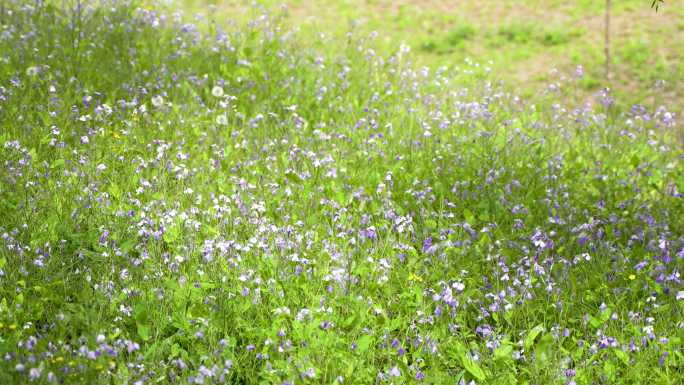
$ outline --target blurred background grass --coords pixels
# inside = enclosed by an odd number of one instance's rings
[[[412,57],[417,65],[436,66],[457,66],[468,58],[491,68],[492,79],[503,81],[526,97],[541,93],[561,76],[571,76],[578,65],[583,65],[585,74],[576,92],[582,97],[589,98],[608,84],[625,106],[635,103],[667,105],[671,110],[681,113],[684,108],[684,0],[667,0],[658,12],[651,8],[651,0],[629,0],[613,1],[611,24],[612,77],[608,83],[604,75],[604,1],[598,0],[480,0],[397,0],[287,1],[285,8],[282,1],[264,0],[253,2],[237,0],[165,0],[190,12],[220,19],[238,19],[260,7],[282,11],[286,26],[299,28],[303,35],[324,33],[342,39],[351,29],[362,35],[376,31],[378,48],[383,53],[396,50],[402,42],[412,47]],[[653,85],[660,79],[667,81],[657,92]]]

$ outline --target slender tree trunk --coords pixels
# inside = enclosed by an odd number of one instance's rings
[[[605,63],[605,75],[606,81],[610,81],[610,66],[611,62],[610,57],[610,20],[611,0],[606,0],[605,13],[605,39],[604,43]]]

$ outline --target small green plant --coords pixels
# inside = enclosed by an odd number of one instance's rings
[[[431,39],[421,45],[421,49],[427,52],[442,54],[447,54],[452,53],[458,50],[463,50],[465,43],[473,39],[476,35],[476,31],[474,27],[465,23],[459,23],[456,27],[452,29],[443,37],[439,40]]]
[[[454,47],[458,46],[464,42],[474,37],[476,32],[475,28],[473,26],[466,24],[460,24],[451,30],[447,35],[445,40],[450,46]]]

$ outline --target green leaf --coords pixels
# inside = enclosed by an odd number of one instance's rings
[[[289,171],[285,173],[286,178],[295,183],[301,183],[302,181],[300,177],[295,173],[290,171]]]
[[[200,302],[198,303],[194,303],[189,307],[188,311],[188,315],[190,318],[205,317],[209,314],[209,312],[207,308]]]
[[[136,321],[136,323],[146,323],[148,319],[148,313],[147,308],[144,303],[140,303],[135,306],[134,311],[134,317]]]
[[[467,354],[463,354],[461,357],[461,361],[465,369],[474,377],[479,381],[484,381],[486,378],[486,374],[482,368],[471,358]]]
[[[49,166],[53,169],[60,167],[61,167],[65,164],[65,160],[60,158],[52,162],[51,166]]]
[[[545,329],[543,324],[538,324],[532,329],[530,331],[526,337],[524,341],[524,347],[526,351],[529,351],[531,347],[532,347],[537,336]]]
[[[145,341],[149,340],[150,338],[150,328],[147,324],[138,323],[137,326],[137,331],[139,336]]]
[[[629,355],[624,351],[620,349],[615,349],[614,351],[617,357],[626,365],[630,364],[629,363]]]
[[[121,189],[115,184],[111,184],[110,187],[110,191],[111,195],[115,198],[119,198],[121,195]]]
[[[173,224],[168,227],[163,235],[164,240],[169,243],[172,243],[179,239],[180,235],[180,231],[177,225]]]
[[[471,211],[465,208],[463,212],[465,220],[470,224],[474,224],[475,222],[475,218]]]
[[[554,341],[552,335],[547,333],[542,336],[539,340],[535,349],[535,353],[537,357],[540,362],[544,362],[550,354]]]
[[[479,240],[478,242],[480,245],[481,246],[486,246],[489,244],[491,240],[488,234],[489,233],[482,233],[482,235]]]
[[[614,364],[610,361],[606,361],[604,364],[604,374],[609,378],[607,379],[611,380],[615,379],[616,373],[616,369]]]
[[[600,319],[601,323],[605,323],[606,322],[610,319],[612,312],[613,311],[609,308],[605,309],[607,310],[602,311],[600,315]]]
[[[120,248],[123,253],[126,253],[133,249],[133,248],[135,245],[135,244],[134,240],[128,239],[122,243]]]
[[[597,328],[598,327],[602,324],[600,320],[592,316],[589,316],[589,323],[593,328]]]
[[[346,319],[343,325],[345,327],[350,327],[356,323],[357,317],[356,315],[352,315]]]
[[[372,342],[372,337],[368,335],[364,335],[358,339],[357,342],[357,350],[362,353],[368,350]]]
[[[502,361],[509,360],[512,358],[512,354],[513,348],[511,344],[506,341],[494,350],[494,359],[498,361]]]

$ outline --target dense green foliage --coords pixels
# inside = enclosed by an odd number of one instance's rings
[[[375,35],[308,41],[281,27],[273,14],[263,13],[246,23],[187,22],[185,18],[114,0],[63,8],[61,2],[5,1],[0,10],[0,383],[94,383],[369,384],[373,383],[584,384],[680,384],[684,379],[684,286],[680,275],[684,259],[684,170],[674,114],[658,104],[620,110],[606,91],[595,105],[581,103],[574,92],[583,75],[581,70],[531,102],[490,81],[491,73],[470,61],[450,68],[413,68],[407,47],[385,58],[373,49]]]

